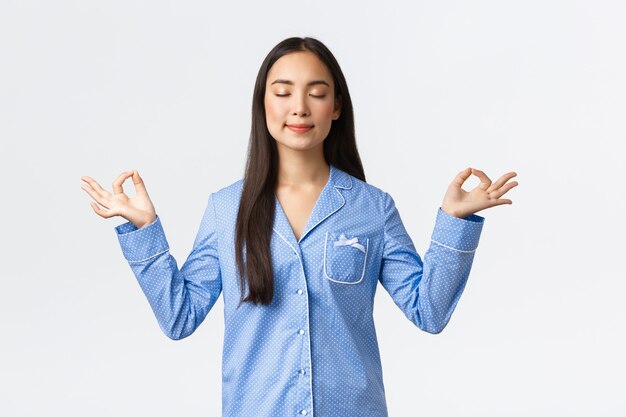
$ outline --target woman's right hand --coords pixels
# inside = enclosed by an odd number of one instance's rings
[[[80,186],[98,203],[90,202],[95,213],[104,218],[109,218],[115,216],[120,216],[131,222],[138,228],[140,228],[152,222],[156,219],[156,213],[143,182],[136,169],[130,171],[124,172],[117,177],[113,184],[113,194],[105,190],[93,179],[87,176],[80,177],[87,183]],[[130,198],[124,193],[122,185],[126,179],[131,176],[136,190],[136,196]],[[98,204],[105,208],[105,209],[100,208]]]

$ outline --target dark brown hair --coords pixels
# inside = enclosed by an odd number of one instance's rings
[[[313,52],[327,67],[333,78],[335,99],[340,101],[342,110],[338,119],[333,121],[329,133],[323,143],[325,161],[365,182],[365,175],[356,145],[353,109],[346,81],[338,63],[328,48],[318,40],[308,37],[291,37],[280,42],[268,53],[259,70],[255,84],[252,106],[252,120],[242,192],[236,224],[235,251],[240,281],[241,297],[240,302],[250,302],[268,305],[273,301],[274,286],[270,248],[275,207],[275,187],[278,169],[278,153],[276,144],[267,127],[264,100],[267,76],[273,64],[282,56],[293,52],[304,51]],[[243,299],[247,282],[249,294]]]

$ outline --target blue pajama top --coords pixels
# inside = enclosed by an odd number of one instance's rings
[[[222,363],[222,417],[293,417],[297,416],[342,417],[387,417],[387,411],[380,358],[373,317],[375,291],[380,283],[408,319],[420,329],[433,334],[441,332],[449,321],[467,282],[484,221],[483,217],[473,214],[465,218],[458,218],[438,209],[430,244],[422,260],[404,226],[393,199],[389,194],[348,174],[331,164],[329,178],[314,207],[301,237],[298,242],[277,197],[270,245],[274,280],[274,298],[269,306],[240,303],[240,289],[235,257],[234,231],[243,183],[243,179],[210,194],[192,250],[180,268],[170,252],[160,217],[140,229],[128,222],[115,227],[121,249],[149,303],[164,334],[175,341],[191,335],[203,321],[221,294],[223,298],[225,327]]]

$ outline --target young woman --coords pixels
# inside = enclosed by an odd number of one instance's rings
[[[128,221],[115,227],[122,251],[148,300],[163,332],[174,340],[189,336],[198,328],[218,298],[223,293],[225,325],[223,356],[223,416],[387,416],[381,364],[373,319],[373,300],[379,281],[396,304],[419,329],[438,334],[446,326],[466,284],[485,218],[473,213],[512,201],[500,198],[518,182],[506,183],[517,174],[509,172],[493,183],[481,170],[468,168],[458,173],[448,188],[437,214],[431,244],[422,261],[405,229],[391,195],[366,182],[355,140],[353,110],[345,78],[335,58],[321,42],[312,38],[288,38],[276,45],[266,57],[257,76],[253,98],[252,126],[244,178],[210,194],[191,253],[180,269],[170,252],[163,229],[138,170],[124,172],[114,181],[112,194],[88,176],[82,188],[96,201],[91,203],[95,213],[104,218],[120,216]],[[472,173],[480,179],[480,185],[468,193],[461,186]],[[126,197],[121,184],[132,176],[137,196]]]

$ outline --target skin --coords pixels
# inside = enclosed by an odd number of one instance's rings
[[[492,183],[491,179],[482,171],[474,168],[469,167],[459,172],[449,185],[443,200],[441,209],[447,213],[455,217],[464,218],[479,211],[492,207],[504,204],[512,204],[511,199],[501,199],[501,197],[512,188],[518,185],[517,180],[507,184],[507,181],[517,175],[515,172],[509,172],[501,176],[497,181]],[[482,181],[472,190],[468,192],[462,189],[462,185],[471,175],[475,175]]]
[[[328,69],[311,51],[289,53],[276,61],[268,73],[264,100],[267,128],[276,142],[279,155],[278,179],[275,192],[298,240],[313,207],[329,176],[330,168],[323,157],[323,142],[329,132],[333,121],[339,119],[341,112],[341,104],[334,95],[334,82]],[[113,182],[112,193],[104,189],[93,178],[86,176],[80,178],[85,183],[80,186],[96,201],[89,202],[95,213],[103,218],[121,216],[140,228],[156,220],[156,212],[143,181],[137,170],[122,172]],[[474,168],[466,168],[458,173],[449,185],[442,202],[441,209],[452,216],[463,218],[488,208],[505,204],[512,204],[512,200],[500,198],[507,192],[518,185],[518,181],[508,182],[517,173],[509,171],[494,182],[481,170]],[[123,192],[122,184],[131,177],[137,194],[130,198]],[[471,175],[477,176],[481,183],[469,192],[461,187]],[[288,124],[306,124],[314,126],[308,132],[295,132],[287,128]],[[310,82],[322,80],[328,84],[317,83],[311,86]],[[275,80],[289,80],[287,84]]]
[[[279,156],[278,161],[278,176],[275,193],[291,227],[295,237],[299,241],[316,202],[330,175],[330,168],[323,157],[323,143],[331,128],[333,121],[338,119],[341,113],[341,104],[334,94],[334,83],[332,75],[324,63],[313,52],[303,51],[284,55],[275,62],[268,73],[264,101],[266,124],[271,135],[275,139]],[[313,126],[310,130],[303,132],[293,132],[287,125],[302,124]]]
[[[120,174],[113,183],[113,193],[102,188],[93,178],[86,176],[80,178],[86,183],[80,186],[96,201],[90,203],[92,208],[96,214],[103,218],[108,218],[116,216],[120,216],[133,223],[136,227],[140,228],[150,223],[156,219],[156,212],[147,192],[145,185],[137,170],[135,169]],[[132,177],[133,182],[136,194],[134,197],[128,197],[123,191],[122,185],[128,177]]]
[[[299,184],[312,183],[319,179],[319,174],[329,170],[323,155],[323,142],[330,130],[333,121],[340,117],[341,105],[334,95],[334,84],[332,76],[328,69],[313,53],[307,51],[287,54],[276,61],[269,71],[266,81],[266,89],[264,100],[267,127],[270,133],[276,141],[279,157],[279,184]],[[302,124],[313,125],[312,129],[306,132],[295,132],[286,127],[292,124]]]

